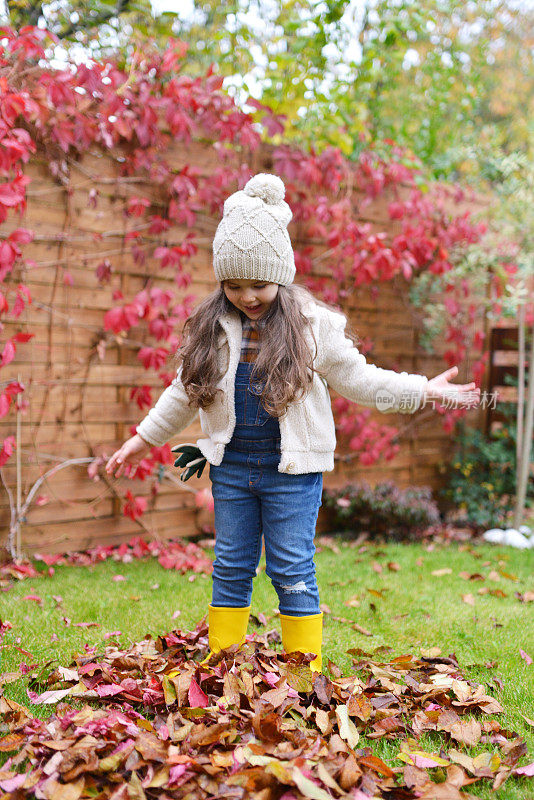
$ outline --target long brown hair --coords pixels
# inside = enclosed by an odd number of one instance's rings
[[[308,300],[332,310],[338,310],[318,299],[305,287],[295,284],[279,287],[276,297],[259,321],[261,331],[258,354],[252,371],[251,380],[259,379],[266,382],[262,395],[262,403],[269,414],[279,417],[284,413],[289,403],[300,399],[306,394],[312,383],[317,342],[313,354],[304,333],[309,321],[302,312],[301,305]],[[184,323],[183,340],[175,355],[176,366],[182,365],[181,379],[191,406],[207,408],[213,401],[218,390],[216,384],[222,376],[218,363],[218,338],[222,329],[219,319],[224,313],[235,313],[238,317],[240,312],[227,298],[221,283],[217,289],[202,301]],[[347,329],[346,334],[355,344],[358,340],[357,336]]]

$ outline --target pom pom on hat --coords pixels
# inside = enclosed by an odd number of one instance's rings
[[[283,182],[278,176],[265,173],[259,173],[251,178],[244,187],[243,191],[250,197],[258,197],[270,205],[280,204],[284,199],[285,195],[285,187]]]

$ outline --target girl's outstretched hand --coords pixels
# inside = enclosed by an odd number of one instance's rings
[[[108,474],[113,473],[118,466],[115,477],[119,477],[124,471],[126,464],[130,465],[131,469],[128,476],[133,478],[138,464],[152,447],[147,443],[136,433],[134,436],[124,442],[121,448],[114,452],[108,461],[105,468]]]
[[[437,376],[429,380],[425,389],[426,395],[426,399],[441,401],[446,404],[451,400],[455,407],[475,407],[480,401],[480,388],[476,388],[476,384],[473,382],[465,385],[450,383],[449,379],[455,377],[458,373],[458,366],[453,366]]]

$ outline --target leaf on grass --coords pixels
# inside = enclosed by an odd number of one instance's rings
[[[437,647],[433,647],[431,648],[421,648],[420,652],[423,657],[428,658],[434,658],[441,655],[441,648]]]
[[[28,600],[33,601],[40,605],[44,604],[42,599],[39,595],[33,594],[29,594],[21,598],[24,600]]]
[[[452,569],[450,568],[440,568],[442,569],[438,569],[431,572],[431,575],[437,577],[441,577],[447,575],[452,574]]]
[[[529,667],[533,662],[533,659],[522,649],[520,649],[519,652],[521,657],[526,663]]]
[[[381,599],[384,599],[384,594],[382,593],[386,590],[385,589],[379,590],[377,590],[373,588],[368,588],[367,591],[374,596]]]
[[[482,730],[479,722],[473,719],[465,721],[460,721],[455,723],[450,727],[449,732],[452,738],[467,745],[472,746],[477,745],[482,734]]]
[[[0,674],[0,686],[11,683],[18,680],[23,676],[23,672],[17,671],[19,672],[13,672]]]
[[[355,758],[352,754],[346,759],[338,779],[342,790],[348,791],[354,787],[357,782],[359,782],[362,776],[362,770]]]
[[[72,692],[72,686],[66,689],[45,691],[39,695],[33,691],[27,690],[27,693],[32,703],[36,705],[41,704],[52,704],[57,703]]]
[[[338,705],[335,712],[338,725],[339,734],[342,739],[346,741],[349,746],[354,749],[358,743],[359,739],[359,734],[357,728],[349,717],[347,705]]]
[[[467,604],[471,606],[475,606],[475,600],[474,596],[470,593],[468,593],[462,595],[462,601]]]
[[[394,773],[392,769],[376,756],[371,755],[358,759],[359,766],[366,766],[387,778],[393,777]]]
[[[475,580],[479,581],[481,580],[485,580],[485,576],[479,573],[459,572],[459,576],[466,580]]]
[[[371,653],[357,646],[351,649],[356,674],[346,675],[327,658],[325,674],[311,674],[306,654],[280,655],[273,650],[270,632],[249,637],[244,646],[231,648],[205,664],[201,662],[208,649],[208,629],[204,618],[193,632],[177,630],[121,648],[113,641],[77,652],[71,665],[43,671],[46,694],[30,694],[30,699],[66,700],[46,721],[32,720],[31,712],[0,695],[3,734],[19,738],[0,740],[0,749],[11,755],[15,743],[17,768],[25,782],[24,793],[43,786],[50,800],[70,800],[90,794],[138,800],[165,793],[193,798],[202,795],[275,797],[336,798],[346,795],[354,800],[398,794],[399,798],[468,798],[457,791],[477,780],[499,788],[517,768],[517,778],[529,777],[530,765],[517,766],[527,751],[525,741],[489,717],[474,721],[469,717],[502,711],[500,704],[486,693],[486,686],[465,679],[454,654],[444,657],[435,649],[395,656],[387,646],[374,647]],[[400,741],[399,766],[392,769],[373,753],[372,744],[377,738],[387,739],[396,750]],[[424,751],[416,737],[428,734],[438,739],[437,753]],[[461,751],[477,742],[487,748],[474,758]],[[79,711],[69,706],[72,696],[88,702]],[[7,770],[0,770],[0,781],[20,780]],[[462,743],[446,755],[451,739]]]
[[[497,753],[483,752],[473,758],[473,766],[476,771],[479,772],[486,769],[492,772],[496,772],[501,764],[501,759]]]
[[[317,765],[317,770],[318,776],[323,783],[327,786],[332,789],[339,794],[342,794],[342,790],[340,786],[330,774],[324,765],[322,761],[319,761]]]
[[[104,640],[111,639],[109,638],[115,637],[122,636],[122,631],[118,630],[115,631],[107,632],[103,635]]]
[[[529,777],[534,777],[534,762],[530,763],[530,764],[520,767],[514,769],[513,772],[514,774],[523,775]]]
[[[372,636],[373,636],[372,632],[369,631],[357,623],[353,623],[353,628],[357,631],[363,635],[371,637]]]
[[[8,734],[0,738],[0,752],[8,752],[17,749],[25,740],[25,735],[17,733],[11,733],[13,734]]]
[[[419,800],[465,800],[465,795],[460,792],[456,786],[448,782],[436,784],[428,783],[424,790],[419,796]]]
[[[364,693],[357,695],[350,695],[348,702],[348,712],[350,716],[356,717],[363,722],[367,722],[373,713],[373,707],[371,702]]]
[[[401,750],[396,757],[407,764],[411,764],[419,768],[447,767],[450,762],[438,755],[420,750],[411,750],[403,744]]]
[[[79,680],[79,675],[77,670],[73,669],[69,669],[62,666],[59,666],[57,670],[59,674],[64,680],[77,681]]]
[[[516,582],[518,581],[518,577],[505,571],[501,570],[499,570],[500,575],[505,578],[509,580]]]
[[[100,624],[96,622],[79,622],[77,623],[73,623],[72,626],[75,627],[85,628],[96,627],[100,627]]]
[[[7,771],[2,771],[0,779],[0,788],[7,793],[13,793],[23,785],[26,779],[26,775]]]

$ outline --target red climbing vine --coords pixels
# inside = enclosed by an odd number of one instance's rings
[[[92,146],[121,156],[118,180],[134,182],[141,174],[157,190],[159,201],[133,193],[126,198],[124,212],[135,226],[122,237],[126,253],[149,277],[145,289],[126,297],[118,287],[112,290],[113,303],[103,316],[99,348],[112,341],[121,348],[138,328],[149,342],[138,346],[137,358],[146,370],[156,370],[164,388],[174,376],[166,370],[167,359],[180,342],[180,328],[198,298],[189,290],[198,249],[196,227],[201,216],[220,217],[224,199],[251,176],[250,157],[270,135],[283,133],[283,118],[251,99],[252,113],[244,113],[223,90],[223,79],[211,66],[203,77],[187,75],[187,43],[174,39],[163,53],[150,46],[127,57],[122,67],[112,60],[52,68],[47,52],[55,37],[41,29],[29,27],[16,31],[5,28],[0,31],[0,170],[3,181],[0,185],[0,325],[18,319],[33,297],[21,278],[33,263],[24,258],[24,246],[32,241],[33,231],[12,224],[24,217],[28,180],[23,167],[35,153],[45,153],[51,175],[68,188],[70,165]],[[400,275],[408,282],[423,271],[442,276],[450,270],[449,248],[481,238],[486,226],[472,223],[467,213],[454,219],[445,213],[439,187],[426,194],[417,187],[418,165],[391,140],[384,141],[381,156],[371,148],[353,163],[334,147],[306,152],[285,144],[273,148],[273,169],[286,183],[288,201],[309,244],[294,248],[299,279],[327,301],[345,307],[358,286],[379,284]],[[370,420],[368,411],[343,400],[335,401],[338,432],[366,465],[396,454],[395,429]],[[460,364],[468,348],[479,351],[478,361],[471,365],[472,377],[479,382],[487,356],[481,336],[469,342],[467,330],[451,312],[446,335],[449,347],[445,355],[448,364]],[[192,163],[177,170],[165,159],[169,143],[201,141],[218,154],[217,165],[207,177]],[[360,218],[365,206],[390,189],[396,198],[388,207],[389,217],[400,225],[400,232],[391,238]],[[24,386],[12,377],[0,381],[0,417],[7,417],[18,397],[20,411],[25,412]],[[137,478],[147,479],[173,460],[167,446],[153,449],[137,470]],[[34,334],[22,327],[3,343],[0,358],[2,371],[15,361],[18,343],[28,341]],[[129,400],[143,411],[155,401],[148,382],[130,389]],[[139,520],[146,507],[146,500],[127,491],[123,498],[123,514]],[[96,286],[112,285],[114,274],[111,259],[103,258],[95,269]],[[10,432],[0,443],[0,468],[14,453],[15,437]],[[175,290],[164,290],[157,285],[157,273],[173,275]],[[177,224],[189,230],[180,243],[171,242],[170,232]],[[62,283],[73,286],[74,278],[64,265],[57,265]],[[444,424],[449,425],[464,411],[444,410]],[[88,190],[88,203],[96,207],[99,201],[97,190]],[[311,240],[327,245],[319,256]],[[463,301],[469,297],[469,285],[464,280]],[[456,187],[457,201],[465,196],[461,187]]]

